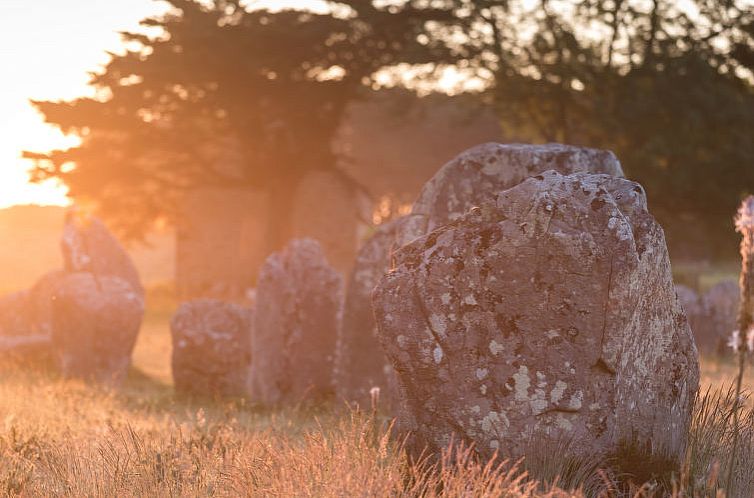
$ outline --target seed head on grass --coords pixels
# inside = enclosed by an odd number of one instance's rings
[[[730,343],[737,353],[738,359],[738,373],[736,383],[736,395],[733,408],[733,421],[734,425],[733,442],[726,484],[726,492],[732,495],[733,470],[737,452],[740,428],[738,413],[740,404],[741,386],[745,368],[745,358],[750,345],[754,345],[754,329],[752,321],[752,299],[754,295],[754,196],[748,196],[740,205],[735,222],[736,231],[742,234],[740,249],[742,265],[739,283],[741,296],[738,320],[738,330],[733,333]]]

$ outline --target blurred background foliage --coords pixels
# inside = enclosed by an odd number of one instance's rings
[[[376,198],[390,193],[372,191],[340,168],[333,139],[349,105],[383,86],[402,86],[424,93],[439,90],[440,74],[455,79],[454,98],[467,99],[470,110],[493,109],[500,125],[500,141],[541,143],[554,141],[611,149],[619,156],[628,177],[645,185],[653,213],[664,225],[674,259],[722,259],[735,257],[736,240],[731,219],[740,198],[754,190],[754,9],[750,0],[508,0],[342,0],[313,3],[311,8],[271,11],[235,0],[170,0],[170,13],[143,21],[146,32],[122,33],[127,53],[113,56],[110,63],[90,79],[97,96],[69,101],[35,103],[48,122],[83,138],[81,145],[65,150],[25,153],[35,161],[34,180],[62,179],[74,200],[93,205],[123,237],[144,238],[156,221],[175,222],[178,196],[199,185],[247,185],[270,192],[273,216],[290,208],[296,185],[309,170],[337,172],[353,188]],[[291,227],[279,216],[266,234],[276,247],[286,241]]]

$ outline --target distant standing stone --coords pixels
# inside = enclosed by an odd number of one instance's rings
[[[333,359],[343,297],[343,278],[327,262],[319,243],[311,239],[298,239],[290,242],[283,250],[268,257],[261,270],[257,288],[256,307],[252,337],[252,396],[254,400],[268,404],[290,401],[296,402],[306,397],[318,397],[331,395],[333,391],[332,379]]]
[[[733,331],[737,329],[737,318],[740,299],[740,290],[738,285],[735,281],[728,280],[719,283],[710,288],[701,298],[701,305],[703,316],[702,332],[707,339],[704,344],[710,344],[718,353],[724,353],[727,349],[727,342]]]
[[[131,355],[141,323],[144,311],[144,300],[127,281],[114,276],[99,276],[86,272],[68,274],[60,281],[52,308],[52,337],[54,349],[62,372],[65,376],[89,378],[112,384],[119,384],[125,377],[131,362]]]
[[[129,283],[135,291],[142,295],[144,291],[136,268],[130,256],[120,243],[98,218],[80,213],[73,208],[67,215],[61,243],[64,261],[64,267],[67,272],[90,272],[99,277],[108,276],[117,277]]]
[[[390,266],[390,251],[393,246],[397,228],[403,219],[400,218],[380,226],[359,251],[348,285],[345,301],[343,319],[338,338],[335,369],[334,373],[337,398],[357,403],[364,409],[370,408],[371,399],[370,390],[375,387],[379,388],[381,403],[389,404],[396,395],[397,381],[393,367],[385,356],[378,338],[372,305],[372,291]]]
[[[579,456],[616,456],[624,443],[646,451],[645,459],[670,457],[677,465],[682,457],[699,373],[693,336],[674,290],[663,230],[648,212],[642,186],[614,176],[583,174],[565,176],[549,170],[499,194],[493,203],[486,204],[398,250],[395,270],[384,277],[374,294],[376,316],[383,346],[395,366],[402,384],[401,426],[411,432],[410,449],[438,452],[452,441],[473,443],[480,455],[489,459],[498,449],[505,457],[522,457],[533,440],[571,442],[567,452]]]
[[[580,172],[606,174],[623,178],[622,166],[611,151],[551,143],[542,145],[485,143],[468,149],[446,164],[424,185],[410,213],[401,227],[398,238],[398,247],[461,217],[470,209],[483,203],[492,201],[497,193],[515,186],[528,178],[552,169],[564,175]]]
[[[214,396],[244,396],[249,394],[249,379],[251,360],[251,342],[252,310],[238,305],[212,299],[198,299],[181,304],[171,321],[172,350],[172,372],[176,391],[181,393]]]

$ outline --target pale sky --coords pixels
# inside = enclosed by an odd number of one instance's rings
[[[1,0],[0,8],[0,207],[22,203],[59,204],[65,203],[64,188],[53,185],[30,185],[27,181],[28,162],[20,158],[21,150],[45,150],[75,143],[44,123],[28,101],[32,99],[56,100],[91,94],[86,85],[89,71],[95,70],[108,60],[105,50],[118,51],[121,45],[117,31],[135,29],[142,18],[165,11],[164,4],[148,0]]]

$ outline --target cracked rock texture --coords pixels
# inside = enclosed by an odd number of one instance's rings
[[[484,458],[499,450],[505,456],[520,457],[533,442],[566,443],[573,455],[614,456],[624,444],[678,462],[684,450],[686,432],[699,375],[696,349],[687,320],[675,293],[663,231],[648,211],[642,186],[615,176],[583,174],[567,176],[549,170],[497,195],[496,199],[399,249],[395,256],[396,268],[383,278],[373,295],[381,343],[397,371],[402,401],[401,428],[410,431],[409,448],[418,453],[425,448],[435,453],[453,441],[471,443]]]
[[[379,281],[389,268],[391,249],[393,245],[397,228],[403,219],[399,218],[380,226],[358,253],[349,281],[345,300],[342,324],[339,330],[334,371],[334,379],[337,397],[357,404],[363,409],[368,409],[371,404],[370,390],[375,387],[380,388],[380,404],[391,406],[397,388],[394,369],[383,353],[378,336],[372,308],[372,292]]]
[[[140,294],[125,280],[111,276],[98,276],[88,272],[68,273],[58,282],[56,296],[52,306],[52,343],[62,372],[65,376],[89,378],[112,384],[119,384],[125,377],[131,362],[131,357],[144,312],[144,301]]]
[[[581,172],[606,174],[623,177],[621,165],[614,154],[609,151],[553,143],[542,145],[485,143],[469,149],[447,163],[425,184],[398,234],[397,241],[399,247],[462,216],[473,207],[492,200],[497,193],[515,186],[528,178],[548,170],[553,170],[563,174],[569,174]]]
[[[81,214],[74,209],[67,214],[61,243],[65,270],[69,272],[90,272],[98,277],[107,276],[117,277],[129,283],[133,289],[143,296],[144,292],[138,272],[130,256],[119,242],[100,220],[92,216]]]
[[[253,313],[251,309],[214,299],[199,299],[182,303],[170,321],[173,348],[172,355],[172,371],[176,392],[212,396],[248,396],[251,361],[251,332]]]
[[[333,364],[338,326],[341,318],[343,293],[343,280],[339,273],[329,265],[318,242],[311,239],[297,239],[291,241],[283,250],[268,257],[260,272],[256,296],[256,308],[252,338],[252,354],[251,395],[254,400],[268,404],[299,401],[306,397],[328,396],[333,393]]]

